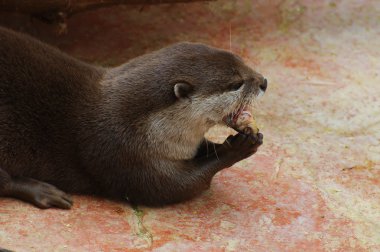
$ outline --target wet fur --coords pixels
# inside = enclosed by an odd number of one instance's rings
[[[250,69],[237,57],[230,53],[200,44],[182,43],[142,56],[116,68],[107,69],[93,66],[74,59],[28,36],[0,28],[0,195],[24,199],[42,208],[55,207],[67,208],[72,204],[68,198],[63,206],[59,202],[62,197],[67,197],[54,187],[35,187],[41,180],[69,193],[96,194],[151,205],[159,205],[181,201],[194,197],[208,187],[214,174],[247,156],[231,155],[239,146],[232,150],[219,145],[221,155],[225,154],[223,160],[213,157],[206,159],[202,157],[202,148],[206,131],[215,124],[222,123],[223,116],[236,110],[242,104],[249,104],[254,96],[258,94],[258,85],[263,80],[262,76]],[[189,93],[182,97],[176,97],[173,86],[180,81],[189,85]],[[242,80],[246,83],[240,90],[232,92],[226,91],[231,83]],[[247,155],[252,155],[262,142],[245,143]],[[20,197],[20,192],[30,194],[27,199]],[[243,135],[235,141],[243,141]],[[55,201],[49,201],[53,196]]]

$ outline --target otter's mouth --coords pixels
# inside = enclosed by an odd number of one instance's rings
[[[230,127],[238,132],[246,134],[258,133],[258,129],[255,121],[252,115],[252,113],[248,106],[244,106],[240,107],[235,111],[223,117],[223,121],[225,122],[228,127]]]
[[[232,128],[236,130],[237,126],[237,122],[239,117],[242,113],[243,111],[247,112],[251,113],[250,112],[247,108],[248,107],[240,107],[239,109],[223,117],[223,121],[225,122],[227,126]]]

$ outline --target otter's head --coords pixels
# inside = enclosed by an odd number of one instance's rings
[[[229,52],[199,44],[187,43],[182,43],[171,47],[173,60],[176,64],[177,71],[172,75],[173,91],[177,99],[179,104],[187,104],[191,109],[193,118],[201,118],[210,125],[220,124],[225,122],[232,121],[244,110],[250,110],[254,101],[266,91],[267,85],[267,80],[260,74],[256,72],[246,65],[241,58]]]
[[[144,135],[143,139],[157,148],[150,147],[150,149],[174,159],[185,159],[193,157],[207,130],[212,126],[234,120],[241,113],[249,108],[257,97],[264,93],[268,83],[261,75],[250,68],[237,56],[232,53],[197,43],[179,43],[137,58],[121,66],[108,71],[102,83],[104,98],[102,108],[109,107],[109,113],[123,127],[123,131],[130,132],[137,136]]]

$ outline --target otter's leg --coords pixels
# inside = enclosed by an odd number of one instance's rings
[[[181,195],[182,199],[188,199],[200,193],[204,190],[209,188],[211,181],[215,174],[223,169],[227,168],[240,161],[256,153],[258,148],[263,142],[263,136],[260,132],[256,135],[249,135],[238,133],[237,135],[228,137],[223,144],[217,146],[217,147],[212,155],[207,155],[199,157],[196,157],[188,162],[185,166],[191,168],[181,175],[181,185],[184,190],[180,193],[175,196]]]
[[[237,135],[228,137],[223,144],[217,146],[215,150],[212,155],[208,155],[196,156],[192,161],[193,164],[198,167],[197,171],[203,172],[205,177],[215,175],[219,171],[225,168],[229,167],[238,162],[252,155],[257,152],[258,147],[263,143],[263,136],[260,132],[256,135],[249,135],[238,133]]]
[[[220,145],[216,152],[211,155],[204,155],[190,160],[173,162],[174,167],[162,177],[145,178],[144,181],[149,181],[149,185],[153,188],[144,197],[141,193],[134,195],[133,203],[141,203],[153,205],[161,205],[167,203],[174,203],[183,201],[194,197],[198,195],[203,191],[209,188],[212,179],[216,173],[223,169],[231,166],[235,163],[244,159],[254,154],[263,141],[263,136],[260,132],[256,135],[247,135],[239,133],[237,135],[228,137],[224,143]]]
[[[65,209],[70,209],[73,203],[71,197],[53,186],[49,184],[36,180],[30,178],[18,177],[13,178],[9,176],[10,175],[0,168],[0,197],[10,197],[15,198],[31,203],[40,208],[45,209],[49,208],[54,207]]]

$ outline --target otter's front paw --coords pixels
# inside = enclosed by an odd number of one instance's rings
[[[263,136],[261,133],[248,135],[240,133],[233,136],[232,135],[227,138],[223,144],[223,155],[222,159],[230,166],[237,162],[247,158],[257,152],[258,147],[263,143]]]

